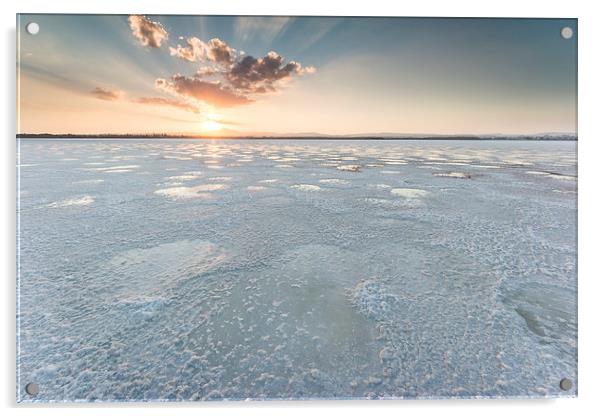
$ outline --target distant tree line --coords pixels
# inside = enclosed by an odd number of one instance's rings
[[[194,134],[155,133],[135,134],[130,133],[118,134],[111,133],[97,134],[75,134],[71,133],[63,134],[39,133],[20,133],[15,136],[18,138],[51,138],[84,139],[202,139],[279,139],[302,140],[545,140],[564,141],[568,140],[573,141],[577,140],[577,136],[569,134],[520,135],[507,135],[509,136],[497,135],[482,136],[474,135],[452,135],[414,136],[410,135],[406,136],[402,135],[398,136],[391,135],[385,136],[371,135],[361,136],[357,135],[349,136],[331,136],[327,135],[305,136],[284,135],[280,136],[274,135],[230,136],[217,136]]]

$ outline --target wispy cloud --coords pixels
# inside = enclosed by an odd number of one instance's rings
[[[240,42],[245,43],[255,40],[266,44],[270,44],[282,34],[286,31],[287,27],[295,20],[291,17],[268,17],[246,16],[236,17],[234,28],[236,37]]]
[[[156,106],[167,106],[192,112],[197,114],[200,112],[199,108],[189,103],[172,99],[161,97],[138,97],[140,98],[133,99],[132,102],[140,104]]]
[[[162,43],[168,39],[168,33],[159,22],[153,22],[144,16],[138,15],[130,15],[128,20],[133,36],[139,41],[141,45],[153,48],[160,48]]]
[[[295,47],[298,52],[302,52],[310,48],[317,43],[339,24],[343,21],[343,18],[333,18],[319,17],[321,18],[303,19],[304,25],[301,32],[302,34],[295,39]]]
[[[26,63],[20,63],[20,70],[18,76],[28,75],[44,82],[66,90],[82,94],[88,94],[93,85],[84,80],[80,80],[70,76],[67,76],[63,73],[56,73],[50,70],[46,67],[42,67],[37,65],[33,65]]]
[[[100,87],[96,87],[89,93],[95,97],[95,98],[107,101],[114,101],[119,99],[123,96],[123,92],[119,90],[113,90]]]
[[[164,106],[171,107],[191,112],[198,114],[200,112],[199,107],[186,101],[162,97],[141,97],[128,99],[130,103],[141,104],[151,106]],[[121,90],[111,89],[100,87],[96,87],[89,92],[93,96],[98,99],[106,101],[118,101],[127,98],[125,93]]]

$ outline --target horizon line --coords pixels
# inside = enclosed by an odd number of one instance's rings
[[[144,139],[165,138],[216,139],[368,139],[377,140],[396,139],[400,140],[423,139],[456,139],[460,138],[476,140],[480,139],[505,138],[547,138],[570,137],[574,139],[578,138],[578,133],[564,132],[515,133],[469,133],[447,134],[419,133],[393,133],[389,132],[369,133],[345,134],[299,133],[277,134],[273,133],[257,134],[213,134],[187,133],[48,133],[17,133],[15,138],[140,138]]]

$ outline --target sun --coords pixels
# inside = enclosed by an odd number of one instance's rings
[[[201,128],[205,131],[213,132],[218,131],[222,129],[222,125],[218,122],[214,120],[207,120],[203,122]]]
[[[206,132],[216,132],[223,129],[223,124],[219,122],[222,118],[222,115],[212,112],[210,112],[204,115],[204,119],[201,124],[201,129]]]

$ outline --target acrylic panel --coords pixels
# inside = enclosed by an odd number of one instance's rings
[[[24,15],[17,15],[17,216],[17,400],[21,402],[473,398],[575,397],[577,393],[577,19],[562,19],[133,15]]]

